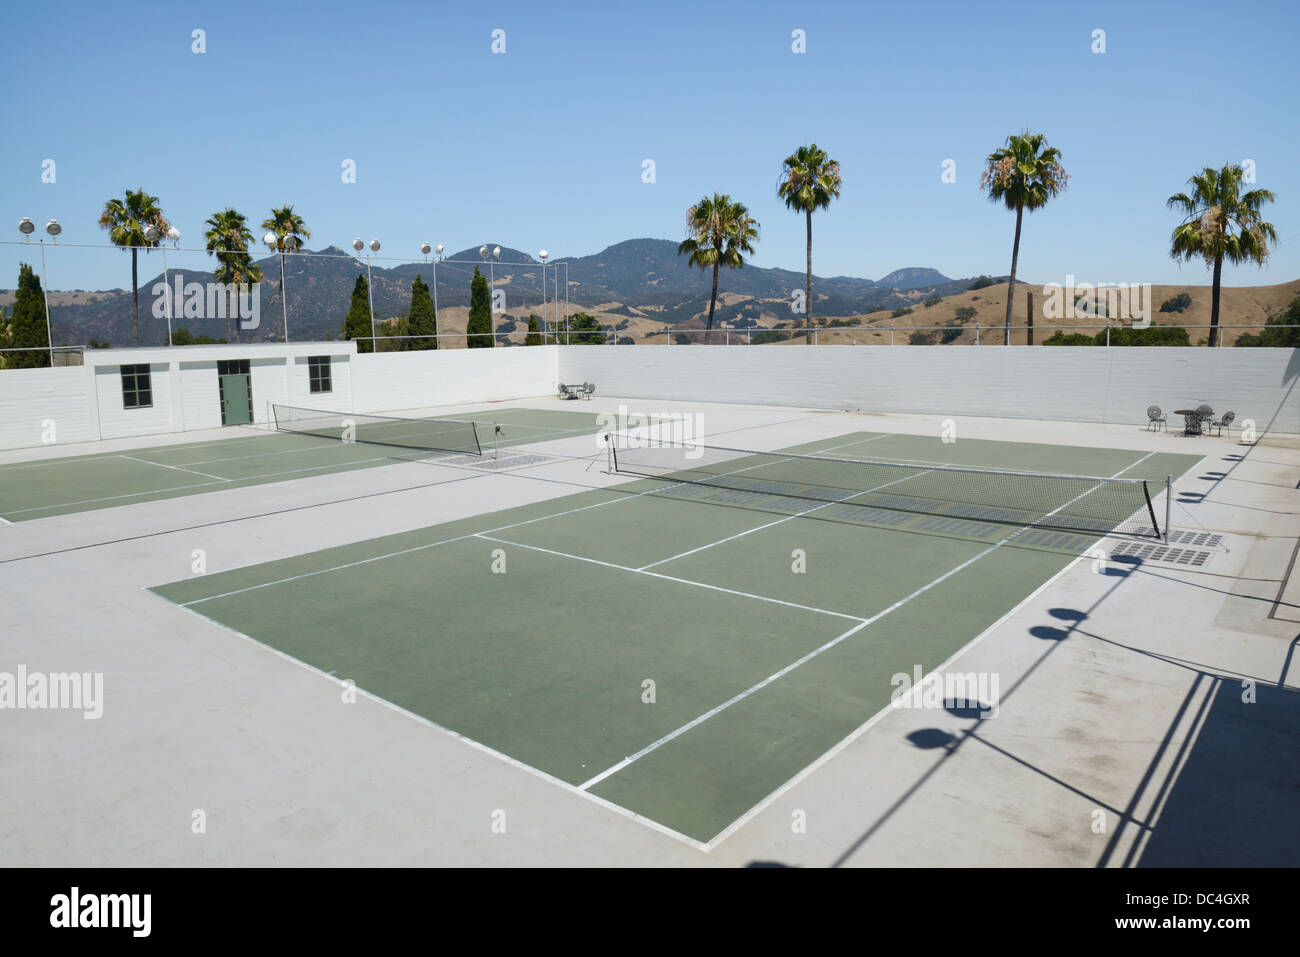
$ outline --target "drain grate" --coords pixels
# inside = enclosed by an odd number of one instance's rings
[[[1169,544],[1178,544],[1188,546],[1200,546],[1212,548],[1219,547],[1222,543],[1223,535],[1206,532],[1180,531],[1172,531],[1169,535]]]
[[[553,461],[552,457],[538,454],[520,453],[503,453],[498,457],[462,455],[431,460],[433,464],[444,464],[456,466],[469,466],[492,471],[496,471],[533,465]]]
[[[1115,545],[1110,551],[1111,557],[1128,557],[1140,560],[1186,567],[1202,567],[1212,558],[1213,553],[1202,549],[1170,547],[1170,546],[1129,542],[1122,542]]]

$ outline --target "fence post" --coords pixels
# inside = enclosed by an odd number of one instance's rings
[[[976,322],[975,329],[975,341],[974,343],[976,346],[980,345],[980,325]]]
[[[819,345],[818,336],[818,330],[814,326],[813,333],[813,345]]]
[[[752,331],[749,327],[746,330],[746,345],[752,345]]]
[[[890,345],[893,346],[894,344],[894,327],[889,327],[890,337]]]
[[[1109,322],[1106,326],[1106,344],[1108,348],[1110,345],[1110,325]]]
[[[730,330],[729,328],[726,330],[724,344],[729,346],[730,342]]]

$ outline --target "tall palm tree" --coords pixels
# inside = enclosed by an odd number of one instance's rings
[[[157,197],[149,195],[142,189],[133,192],[128,189],[125,193],[125,201],[116,198],[107,201],[98,222],[101,228],[109,231],[111,243],[131,250],[133,307],[132,315],[133,345],[138,347],[140,343],[139,314],[138,253],[140,248],[156,248],[166,235],[170,225],[163,215]],[[157,237],[152,241],[146,238],[145,231],[152,224],[158,231]]]
[[[287,342],[287,302],[285,290],[285,254],[300,248],[304,239],[309,239],[311,234],[301,216],[295,214],[291,204],[277,208],[273,208],[270,217],[263,221],[261,228],[268,230],[276,236],[275,251],[279,252],[280,284],[279,294],[282,306],[282,321],[281,340]]]
[[[1269,256],[1268,243],[1278,241],[1275,227],[1261,218],[1262,204],[1276,200],[1270,190],[1256,189],[1242,194],[1240,190],[1244,171],[1240,166],[1228,164],[1218,171],[1208,166],[1188,180],[1193,195],[1178,193],[1167,199],[1167,207],[1181,211],[1186,218],[1172,233],[1171,257],[1184,260],[1201,257],[1213,271],[1211,327],[1208,345],[1217,346],[1219,335],[1219,314],[1222,266],[1225,259],[1234,265],[1250,261],[1262,267]]]
[[[227,284],[261,281],[262,276],[260,268],[252,262],[248,247],[254,238],[243,215],[233,208],[228,208],[215,214],[206,221],[205,248],[218,259],[219,266],[214,272],[215,280]],[[238,325],[235,321],[235,308],[228,289],[226,314],[227,340],[232,343],[238,341]]]
[[[726,265],[731,269],[744,267],[743,253],[754,253],[752,242],[758,238],[759,223],[750,216],[746,206],[733,202],[729,196],[715,192],[712,197],[706,196],[687,210],[687,230],[690,236],[678,246],[678,255],[689,253],[688,265],[713,270],[712,286],[705,341],[710,339],[717,299],[719,266]]]
[[[813,297],[812,292],[812,212],[828,207],[831,201],[839,196],[842,184],[839,165],[814,143],[800,147],[784,160],[781,182],[778,186],[778,196],[783,199],[787,208],[804,212],[806,220],[807,250],[806,279],[806,343],[812,344]]]
[[[987,192],[993,202],[1002,202],[1007,209],[1016,211],[1016,224],[1011,269],[1008,284],[1005,324],[1005,344],[1010,345],[1012,307],[1024,211],[1042,208],[1047,202],[1065,189],[1069,178],[1060,161],[1061,153],[1047,144],[1044,134],[1026,132],[1008,136],[1005,146],[989,154],[980,182],[981,191]]]

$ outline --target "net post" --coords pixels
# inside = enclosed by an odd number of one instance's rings
[[[1172,494],[1172,483],[1171,476],[1166,476],[1166,508],[1164,534],[1164,544],[1169,544],[1169,533],[1171,516]]]

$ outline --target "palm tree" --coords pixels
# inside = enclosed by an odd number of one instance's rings
[[[744,262],[741,253],[754,253],[752,241],[757,239],[759,225],[749,214],[747,207],[739,203],[733,203],[728,195],[714,193],[712,197],[706,196],[687,210],[687,230],[690,236],[678,246],[678,255],[689,253],[688,265],[713,270],[712,286],[705,341],[710,339],[717,298],[719,266],[724,264],[733,269],[743,267]]]
[[[139,316],[138,253],[140,248],[156,248],[166,235],[170,225],[163,215],[157,198],[148,194],[141,189],[133,192],[128,189],[125,193],[125,200],[113,199],[107,201],[99,221],[100,227],[110,232],[110,240],[114,245],[131,250],[132,257],[133,329],[133,345],[138,347],[140,343]],[[151,241],[146,236],[146,231],[152,224],[157,230],[157,236]]]
[[[262,276],[260,267],[253,263],[247,248],[254,238],[243,215],[233,208],[228,208],[215,214],[206,221],[205,247],[210,254],[215,254],[220,265],[214,272],[214,279],[228,285],[236,283],[261,281]],[[236,311],[230,297],[228,288],[226,316],[228,342],[238,342],[238,326],[234,321]]]
[[[279,292],[282,305],[282,341],[287,342],[287,303],[285,291],[285,268],[284,257],[286,252],[292,252],[302,246],[302,240],[310,238],[311,234],[302,217],[294,213],[292,204],[273,209],[270,218],[263,221],[261,228],[268,230],[276,236],[276,242],[273,248],[279,253],[280,277],[280,287]]]
[[[1181,193],[1170,196],[1166,206],[1181,211],[1186,219],[1172,233],[1171,257],[1184,260],[1201,257],[1213,271],[1212,306],[1209,346],[1217,346],[1219,335],[1219,313],[1222,265],[1225,259],[1234,265],[1250,261],[1262,267],[1269,256],[1268,243],[1278,241],[1275,227],[1261,219],[1262,204],[1276,200],[1272,191],[1257,189],[1240,194],[1244,170],[1238,165],[1226,165],[1218,171],[1208,166],[1188,180],[1193,195]]]
[[[1061,155],[1058,150],[1049,147],[1044,135],[1027,131],[1022,134],[1008,136],[1005,146],[989,154],[980,182],[980,190],[988,193],[990,200],[1003,202],[1007,209],[1016,211],[1016,225],[1011,268],[1008,284],[1005,324],[1005,344],[1010,346],[1012,305],[1024,211],[1042,208],[1047,202],[1065,189],[1069,178],[1060,161]]]
[[[838,198],[842,183],[839,165],[815,144],[800,147],[784,161],[781,181],[778,186],[778,196],[784,200],[787,208],[805,212],[807,241],[806,286],[806,343],[812,344],[812,212],[826,208],[834,198]]]

